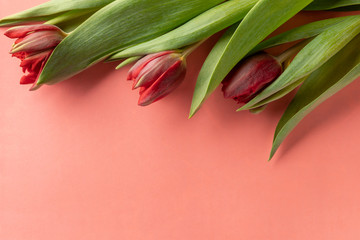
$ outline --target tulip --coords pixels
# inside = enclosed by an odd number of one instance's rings
[[[164,51],[157,53],[148,55],[140,59],[129,71],[127,79],[134,81],[133,85],[133,89],[140,88],[140,97],[138,103],[141,106],[146,106],[161,99],[177,88],[185,78],[186,70],[186,66],[185,55],[182,53],[174,51]]]
[[[266,53],[262,52],[246,58],[237,65],[229,74],[222,83],[223,83],[222,90],[225,98],[232,98],[239,103],[246,103],[252,99],[258,93],[272,82],[279,77],[282,72],[282,66],[278,59]]]
[[[17,39],[10,52],[13,56],[19,58],[21,62],[20,66],[25,74],[20,80],[20,84],[33,84],[31,91],[35,89],[36,82],[41,72],[55,47],[68,35],[61,30],[61,29],[53,25],[43,24],[38,24],[34,25],[20,26],[11,28],[5,32],[6,36],[13,39]]]

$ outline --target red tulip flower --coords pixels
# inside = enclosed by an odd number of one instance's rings
[[[282,72],[282,66],[278,59],[274,57],[269,54],[262,52],[249,57],[240,62],[229,74],[224,80],[222,89],[225,98],[232,98],[239,103],[246,103],[256,96],[257,94],[272,82],[278,78]]]
[[[36,25],[19,26],[11,28],[5,32],[6,36],[13,39],[17,39],[10,52],[13,56],[19,58],[21,61],[20,67],[21,66],[25,75],[20,79],[20,84],[35,84],[46,62],[54,49],[67,35],[67,34],[57,27],[53,25],[41,24]]]
[[[179,86],[185,77],[186,71],[186,62],[183,54],[173,51],[166,51],[148,55],[139,60],[129,71],[127,79],[134,80],[133,89],[140,88],[140,97],[138,103],[141,106],[145,106],[159,100],[167,95]]]

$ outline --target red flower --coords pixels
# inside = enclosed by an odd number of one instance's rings
[[[140,97],[138,103],[141,106],[145,106],[161,99],[178,87],[185,77],[186,71],[186,64],[183,54],[173,51],[165,51],[158,53],[148,55],[139,60],[129,71],[127,79],[134,80],[133,89],[140,88]]]
[[[229,74],[224,80],[222,89],[225,98],[232,98],[239,103],[245,103],[249,101],[256,96],[257,92],[258,93],[268,85],[279,77],[282,72],[282,67],[276,58],[266,53],[262,52],[249,57],[240,62]]]
[[[17,39],[10,52],[13,56],[19,58],[21,61],[20,67],[21,66],[25,75],[20,79],[20,84],[32,84],[36,83],[37,79],[43,68],[46,62],[50,56],[53,50],[67,35],[67,34],[57,27],[53,25],[42,24],[33,25],[21,26],[11,28],[5,32],[6,36],[13,39]]]

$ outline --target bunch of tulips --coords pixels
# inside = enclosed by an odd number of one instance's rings
[[[199,74],[190,111],[190,117],[195,114],[210,94],[221,84],[224,97],[233,99],[241,105],[239,109],[260,112],[268,104],[284,96],[300,86],[299,90],[283,115],[276,130],[270,158],[274,155],[280,144],[304,116],[326,99],[360,76],[360,1],[310,0],[175,0],[53,0],[0,20],[0,26],[14,26],[5,31],[6,36],[15,40],[10,53],[19,59],[24,74],[19,84],[31,84],[30,90],[35,90],[46,84],[51,85],[70,78],[100,61],[121,61],[117,69],[129,64],[133,64],[128,73],[127,80],[133,81],[133,89],[139,88],[139,105],[146,106],[163,98],[176,89],[184,79],[186,74],[186,59],[202,42],[219,31],[226,29],[208,56]],[[267,39],[272,32],[299,12],[304,10],[308,11],[321,10],[350,11],[349,16],[326,19],[301,26]],[[293,41],[294,45],[276,57],[267,53],[265,49]]]

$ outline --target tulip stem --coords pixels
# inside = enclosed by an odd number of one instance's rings
[[[302,41],[299,43],[291,47],[279,55],[280,56],[275,57],[278,61],[281,64],[285,63],[284,62],[289,60],[294,56],[303,48],[308,44],[310,40],[305,40],[307,41]]]
[[[184,50],[182,54],[183,56],[183,58],[185,58],[189,55],[203,43],[209,38],[207,38],[194,44]]]

